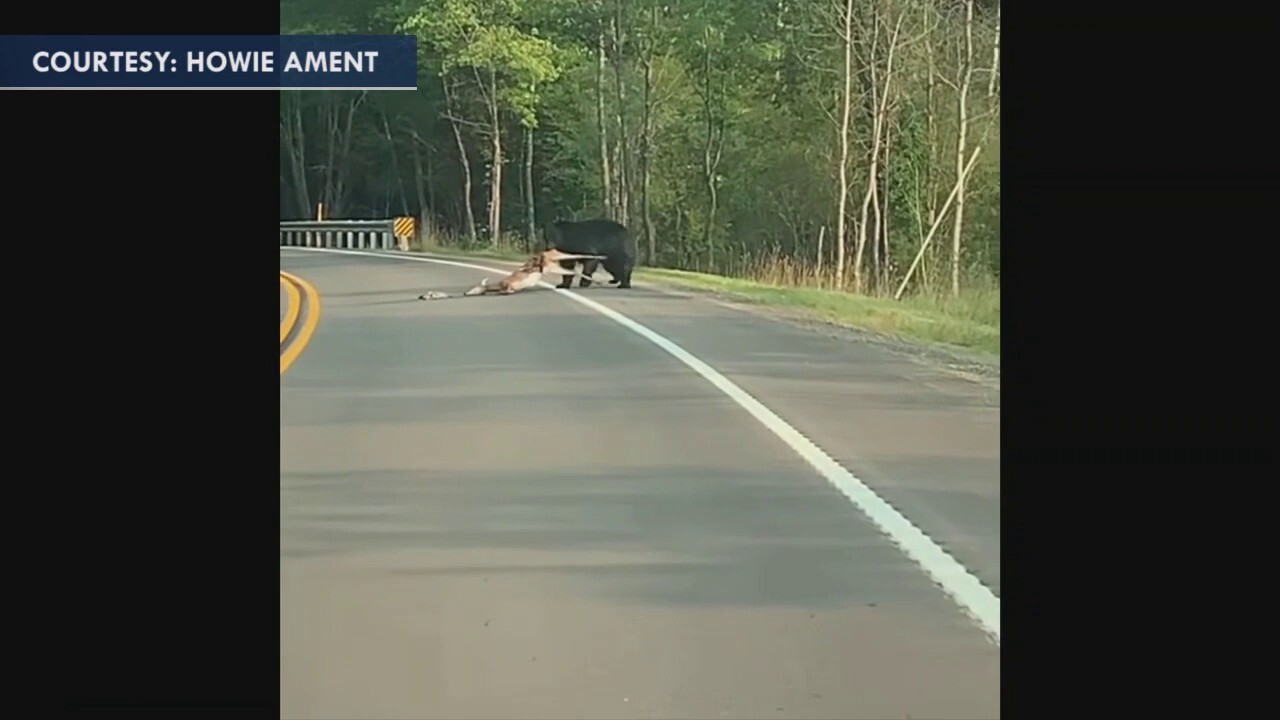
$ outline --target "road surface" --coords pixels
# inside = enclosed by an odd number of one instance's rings
[[[952,599],[792,448],[711,383],[638,334],[561,294],[541,289],[514,296],[417,301],[426,289],[460,292],[486,274],[477,270],[408,261],[281,249],[281,268],[310,282],[321,298],[319,327],[281,380],[281,718],[999,718],[999,650]],[[636,287],[597,286],[582,293],[672,340],[749,392],[864,481],[999,595],[999,393],[877,348],[743,312],[709,300]]]

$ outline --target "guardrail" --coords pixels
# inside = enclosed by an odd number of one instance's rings
[[[396,229],[398,218],[382,220],[280,221],[280,245],[306,247],[350,249],[381,249],[385,250],[406,249],[399,244]]]

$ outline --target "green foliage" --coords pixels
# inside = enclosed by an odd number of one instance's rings
[[[557,50],[552,42],[536,35],[536,29],[527,23],[530,5],[514,0],[429,0],[414,11],[398,26],[401,31],[414,33],[439,59],[439,71],[442,75],[466,70],[489,78],[497,93],[487,102],[498,103],[514,113],[523,125],[535,128],[537,123],[538,88],[557,79],[560,73]]]
[[[523,232],[528,201],[524,192],[525,132],[533,129],[533,201],[538,221],[613,213],[602,175],[601,138],[606,139],[612,193],[626,185],[628,223],[645,245],[641,204],[645,116],[649,116],[649,201],[656,264],[729,273],[757,273],[764,257],[827,272],[835,256],[838,136],[844,53],[840,32],[843,3],[798,0],[296,0],[281,0],[284,32],[393,32],[417,35],[420,52],[419,90],[414,93],[372,93],[356,106],[348,149],[344,151],[346,111],[354,104],[354,93],[293,93],[281,103],[282,135],[301,126],[301,160],[282,147],[283,195],[291,205],[313,207],[324,193],[348,217],[398,213],[402,204],[425,215],[445,237],[462,233],[467,202],[480,223],[489,197],[487,161],[495,114],[505,162],[501,200],[502,232]],[[887,203],[890,292],[918,250],[932,209],[940,208],[956,178],[958,60],[965,40],[964,15],[951,0],[887,0],[855,4],[855,70],[849,170],[849,257],[868,176],[871,142],[870,65],[883,76],[888,30],[904,12],[903,43],[895,55],[887,166],[882,167],[880,195]],[[973,30],[975,70],[969,102],[968,145],[984,148],[966,193],[963,263],[969,285],[978,286],[999,275],[999,97],[986,97],[994,34],[994,3],[981,3]],[[925,255],[913,290],[944,287],[952,221],[947,217]],[[714,172],[717,206],[710,235],[714,248],[706,247],[709,194],[705,177],[708,148],[720,158]],[[471,175],[471,197],[463,197],[463,162],[454,133],[461,137]],[[649,103],[645,99],[645,64],[651,65]],[[597,67],[600,41],[606,55],[602,78]],[[869,32],[872,27],[881,28],[874,55]]]

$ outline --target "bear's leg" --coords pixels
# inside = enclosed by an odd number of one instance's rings
[[[574,276],[570,274],[565,274],[556,286],[558,289],[567,289],[571,288]],[[562,261],[558,263],[564,269],[572,272],[577,264],[578,260],[573,260],[571,261]]]
[[[631,287],[631,278],[632,266],[624,260],[616,260],[612,258],[605,262],[605,268],[613,277],[617,282],[617,287],[621,289],[626,289]]]
[[[600,264],[600,260],[592,259],[583,260],[583,265],[580,272],[583,277],[579,278],[579,288],[586,288],[591,286],[592,282],[591,276],[596,271]]]

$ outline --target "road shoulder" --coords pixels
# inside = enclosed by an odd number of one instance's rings
[[[1001,358],[997,355],[946,344],[893,336],[828,320],[802,308],[760,302],[728,292],[694,286],[662,278],[644,277],[633,280],[634,287],[648,289],[670,296],[702,300],[767,320],[785,324],[834,339],[870,345],[920,366],[971,382],[988,390],[999,392],[1001,385]],[[433,249],[426,252],[393,253],[414,256],[431,257],[460,261],[480,262],[501,266],[515,266],[519,263],[493,253],[470,253],[453,249]]]

